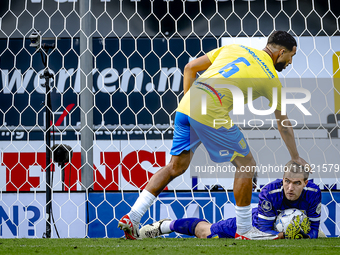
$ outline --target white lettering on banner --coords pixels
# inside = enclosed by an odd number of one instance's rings
[[[80,69],[78,65],[78,68],[76,72],[76,75],[74,85],[74,92],[79,93],[80,91]],[[59,92],[61,93],[64,91]]]
[[[5,166],[1,164],[0,165],[0,190],[4,191],[6,186],[7,181],[6,178],[6,170],[7,172],[6,166]],[[2,160],[1,157],[0,160]]]
[[[107,178],[106,175],[106,166],[104,165],[100,165],[96,167],[98,168],[97,169],[101,176],[105,179]]]
[[[161,68],[161,70],[158,87],[158,91],[160,92],[164,92],[166,89],[166,85],[168,80],[171,75],[173,75],[173,79],[172,90],[177,92],[179,90],[181,78],[181,71],[179,68],[173,67],[169,69],[167,68]]]
[[[2,131],[0,134],[0,136],[5,137],[3,136],[8,137],[13,137],[15,139],[19,140],[23,138],[24,136],[24,132],[22,131],[11,132],[7,131]],[[4,126],[6,126],[6,122],[4,122]]]
[[[35,187],[30,187],[30,191],[44,191],[46,188],[45,177],[45,173],[40,165],[30,165],[28,171],[28,178],[33,178],[35,177],[39,178],[39,186]],[[54,178],[58,178],[58,174],[57,176],[56,174]],[[55,182],[58,183],[59,180]]]
[[[107,93],[114,92],[116,89],[116,85],[109,86],[106,84],[111,84],[117,81],[119,77],[118,71],[116,69],[110,68],[106,68],[100,73],[97,79],[97,85],[99,90],[105,93]]]
[[[16,237],[25,238],[42,237],[46,229],[45,211],[44,207],[46,198],[44,193],[30,193],[20,194],[19,198],[17,194],[9,193],[3,193],[0,202],[0,238],[12,238]],[[63,220],[63,224],[56,222],[60,237],[65,238],[72,237],[77,238],[81,238],[85,237],[85,224],[86,220],[85,215],[85,197],[83,193],[53,193],[53,210],[54,218]],[[52,229],[52,237],[57,237],[54,227]]]
[[[165,166],[166,158],[166,151],[161,151],[151,152],[143,150],[128,152],[123,158],[121,153],[117,151],[111,152],[104,152],[94,153],[95,159],[99,161],[94,162],[94,177],[95,181],[93,186],[94,190],[101,190],[105,189],[106,191],[119,190],[120,182],[124,179],[128,184],[137,189],[144,187],[152,176],[151,168],[159,169],[161,167]],[[4,191],[41,191],[46,189],[44,169],[46,162],[45,152],[3,152],[1,155],[0,184],[3,183],[0,187]],[[81,175],[79,175],[77,169],[81,169],[81,157],[80,152],[74,152],[70,165],[66,165],[64,173],[55,163],[52,171],[54,171],[54,184],[53,189],[56,190],[81,190]],[[65,185],[63,189],[61,180],[62,172],[64,175],[65,181]],[[143,169],[144,162],[151,165]],[[130,174],[133,169],[133,175]]]
[[[123,73],[120,91],[123,92],[127,92],[128,90],[128,85],[131,77],[134,77],[135,79],[135,83],[134,90],[132,90],[136,92],[141,91],[143,79],[143,72],[141,68],[136,68],[138,67],[131,69],[132,70],[125,68],[123,69]]]
[[[65,89],[66,80],[73,75],[74,71],[74,68],[67,70],[65,68],[61,68],[59,72],[59,77],[57,85],[57,92],[60,93],[64,91]]]
[[[13,91],[20,94],[24,93],[30,79],[31,79],[33,72],[33,70],[29,70],[23,75],[21,75],[21,70],[19,69],[15,69],[17,70],[14,70],[11,78],[9,82],[8,79],[8,70],[1,70],[3,89],[3,93],[5,94],[9,94],[11,93],[14,86],[15,85],[17,89]]]
[[[134,77],[134,92],[140,92],[142,89],[144,78],[144,70],[138,67],[130,69],[124,68],[121,76],[115,68],[105,68],[100,72],[96,69],[92,69],[92,74],[98,72],[97,85],[98,90],[104,93],[110,93],[116,91],[118,86],[120,92],[127,92],[130,79]],[[3,69],[1,72],[1,78],[3,90],[2,90],[4,94],[16,93],[20,94],[24,94],[28,85],[31,80],[34,70],[30,69],[23,74],[19,68],[10,73],[8,69]],[[68,79],[71,79],[69,83],[75,93],[80,93],[80,69],[71,68],[67,70],[62,67],[53,80],[51,78],[49,83],[54,82],[57,84],[57,93],[62,93],[67,90],[66,83]],[[182,75],[181,70],[175,67],[169,68],[161,68],[158,86],[158,91],[163,92],[167,90],[167,84],[170,83],[170,78],[172,78],[172,83],[170,89],[175,92],[179,92]],[[41,79],[39,75],[43,74],[44,70],[40,70],[33,79],[35,91],[41,94],[45,94],[45,89],[42,85],[45,83],[45,79]],[[154,87],[153,83],[149,83],[144,85],[147,91],[152,91]],[[75,79],[72,85],[72,78],[75,74]],[[55,73],[51,70],[49,71],[55,75]],[[121,80],[119,84],[119,77],[121,77]],[[92,92],[95,92],[94,87]],[[116,82],[118,84],[112,84]]]

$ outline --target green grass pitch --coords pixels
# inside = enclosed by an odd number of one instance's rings
[[[188,239],[182,238],[175,239],[171,238],[167,239],[163,238],[132,241],[131,240],[103,238],[104,239],[0,239],[0,254],[61,254],[89,254],[93,255],[110,254],[130,254],[134,255],[159,254],[163,255],[174,254],[198,255],[205,254],[281,254],[340,254],[340,238],[328,238],[313,240],[285,240],[263,241],[248,241],[229,239],[200,239],[192,238]]]

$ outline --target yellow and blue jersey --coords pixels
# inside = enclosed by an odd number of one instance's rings
[[[281,84],[271,58],[267,53],[262,50],[257,50],[246,46],[233,44],[218,48],[207,53],[207,55],[212,64],[193,84],[189,90],[182,99],[176,111],[186,114],[197,121],[203,124],[217,129],[223,126],[228,129],[233,126],[228,113],[234,108],[233,99],[233,95],[229,88],[218,88],[218,85],[225,84],[237,87],[238,91],[242,91],[245,105],[248,101],[248,88],[252,88],[252,101],[261,96],[265,96],[270,102],[269,106],[272,107],[273,92],[273,88],[277,88],[277,104],[275,109],[281,110]],[[202,114],[202,95],[206,96],[206,114]],[[227,124],[214,125],[215,119],[225,119]]]

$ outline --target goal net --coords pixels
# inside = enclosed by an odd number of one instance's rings
[[[287,113],[293,126],[300,156],[310,162],[315,171],[309,178],[322,189],[322,205],[321,228],[327,236],[340,236],[340,222],[339,166],[340,146],[338,123],[340,104],[340,76],[339,65],[340,45],[339,26],[340,6],[338,1],[298,0],[223,0],[219,1],[173,0],[93,0],[89,1],[65,0],[6,0],[0,2],[0,174],[0,238],[49,236],[48,228],[52,237],[121,237],[124,233],[117,228],[118,220],[128,211],[153,174],[169,162],[176,108],[183,95],[183,70],[187,63],[217,47],[233,43],[241,44],[259,49],[264,48],[268,35],[275,30],[286,30],[297,39],[298,50],[293,63],[279,75],[284,88],[304,88],[312,97],[302,106],[312,114],[307,116],[296,104],[287,104]],[[202,168],[191,168],[170,183],[142,219],[142,225],[165,218],[199,217],[214,222],[234,216],[233,177],[232,165],[228,163],[225,172],[207,171]],[[279,168],[291,159],[280,136],[273,115],[259,117],[245,106],[245,115],[232,117],[245,135],[257,164],[257,181],[251,204],[256,206],[260,188],[283,175]],[[196,165],[213,165],[204,147],[200,146],[193,159]],[[260,98],[254,101],[254,108],[260,110],[269,109],[267,100]],[[303,98],[300,92],[287,95],[293,101]],[[46,79],[46,69],[52,77]],[[180,237],[174,233],[169,237]],[[90,5],[84,9],[84,2]]]

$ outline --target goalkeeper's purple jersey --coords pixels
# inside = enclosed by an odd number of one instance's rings
[[[312,182],[309,181],[305,188],[303,190],[298,200],[292,201],[287,200],[284,195],[282,179],[278,179],[263,187],[259,195],[259,200],[258,207],[253,209],[253,226],[257,227],[260,230],[268,233],[277,234],[279,233],[273,230],[276,217],[283,210],[290,208],[296,208],[304,212],[308,217],[311,222],[311,231],[307,234],[312,238],[318,238],[318,231],[320,223],[321,209],[321,192],[318,186]]]

